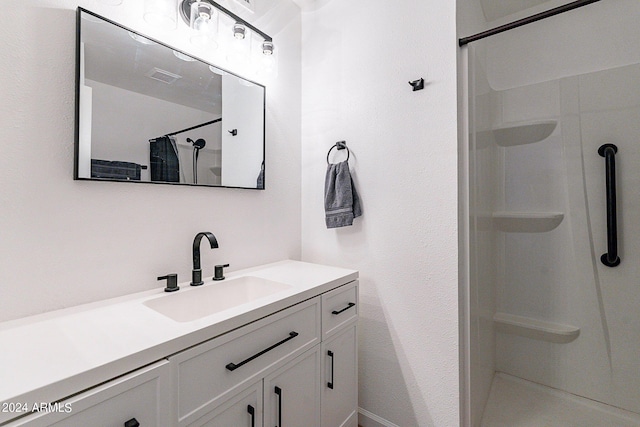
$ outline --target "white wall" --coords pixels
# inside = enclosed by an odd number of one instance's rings
[[[371,420],[404,427],[459,425],[458,360],[457,156],[455,3],[444,1],[410,1],[396,2],[353,0],[314,1],[303,12],[303,128],[302,239],[304,260],[351,267],[360,270],[361,286],[360,357],[360,406],[375,417],[360,417],[362,426],[380,425]],[[324,226],[323,187],[327,151],[337,140],[346,140],[351,152],[350,163],[363,205],[363,215],[350,227],[329,230]],[[424,91],[413,92],[407,81],[424,77],[428,83]]]
[[[32,0],[24,2],[3,2],[0,13],[0,75],[0,123],[4,140],[0,166],[0,321],[162,286],[155,277],[177,271],[182,282],[190,279],[192,239],[197,232],[209,230],[219,238],[220,250],[203,249],[203,267],[211,273],[215,263],[228,262],[235,269],[286,258],[300,258],[300,47],[301,21],[299,8],[288,0],[275,0],[259,4],[255,15],[247,15],[278,42],[280,60],[278,80],[267,87],[267,174],[265,191],[202,188],[162,185],[73,181],[76,6],[81,6],[187,51],[191,51],[184,28],[167,34],[150,28],[141,20],[143,1],[125,1],[118,8],[90,0]]]

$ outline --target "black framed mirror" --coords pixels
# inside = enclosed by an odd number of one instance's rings
[[[155,183],[264,189],[265,127],[265,87],[163,44],[79,7],[77,20],[76,139],[74,178],[80,180]]]

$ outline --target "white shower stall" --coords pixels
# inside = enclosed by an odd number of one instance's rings
[[[640,427],[640,183],[640,2],[636,0],[604,0],[468,44],[467,52],[469,83],[469,283],[468,352],[471,427]],[[611,251],[613,220],[617,226],[617,254],[622,262],[616,266],[606,266],[600,256]],[[605,144],[615,144],[617,152],[606,159],[597,152]],[[615,177],[615,205],[606,176]],[[612,217],[611,205],[618,209]]]

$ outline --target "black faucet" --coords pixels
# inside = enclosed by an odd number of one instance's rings
[[[200,244],[203,237],[206,237],[209,241],[210,245],[212,249],[219,247],[216,238],[212,233],[208,232],[199,232],[195,237],[193,243],[193,265],[191,286],[198,286],[203,285],[202,276],[201,264],[200,257]]]

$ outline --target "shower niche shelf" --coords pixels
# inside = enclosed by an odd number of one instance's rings
[[[506,232],[513,232],[536,233],[550,231],[558,227],[564,218],[564,214],[559,212],[494,212],[492,215],[493,222],[497,229]]]
[[[568,343],[573,341],[579,336],[580,330],[578,327],[521,316],[505,313],[497,312],[493,318],[494,323],[497,332],[512,334],[537,340],[555,343]]]
[[[529,122],[525,124],[509,125],[493,129],[493,136],[498,146],[506,147],[529,144],[542,141],[551,135],[557,126],[557,120],[544,120],[546,121]]]

